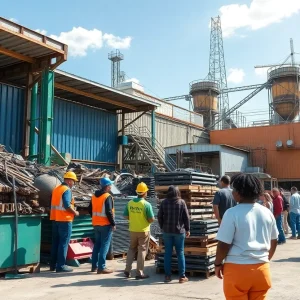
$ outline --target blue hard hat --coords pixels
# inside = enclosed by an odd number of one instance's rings
[[[100,180],[100,184],[103,188],[104,187],[111,185],[112,185],[112,181],[108,178],[103,178]]]

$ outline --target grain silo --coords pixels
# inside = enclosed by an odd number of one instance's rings
[[[204,127],[207,127],[215,123],[215,116],[219,113],[218,104],[218,97],[220,93],[219,83],[217,81],[207,80],[197,80],[199,81],[194,81],[190,83],[190,94],[192,95],[193,99],[194,111],[203,115],[203,119]]]
[[[268,77],[271,83],[272,106],[274,110],[278,115],[279,122],[291,122],[298,116],[299,112],[299,105],[300,93],[299,88],[300,70],[299,66],[283,66],[269,71]]]

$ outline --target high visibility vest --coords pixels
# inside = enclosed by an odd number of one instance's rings
[[[63,205],[63,201],[62,197],[63,193],[69,189],[69,187],[65,185],[60,185],[55,188],[54,189],[52,193],[51,205],[50,220],[52,220],[60,222],[72,222],[74,218],[74,214],[66,210]],[[72,197],[71,204],[71,206],[74,210],[74,200]]]
[[[133,200],[129,201],[127,205],[128,209],[129,217],[129,231],[134,232],[146,232],[150,231],[150,223],[148,222],[146,210],[146,206],[147,202],[145,199],[141,199],[140,201],[136,202]]]
[[[104,226],[109,225],[111,224],[109,220],[106,215],[105,208],[105,202],[108,197],[111,196],[109,193],[105,193],[98,197],[97,198],[94,194],[92,197],[92,222],[93,226]],[[112,210],[112,211],[114,215],[114,207]]]

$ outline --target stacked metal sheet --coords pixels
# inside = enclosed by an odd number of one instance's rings
[[[155,182],[156,186],[160,186],[181,185],[201,185],[216,186],[217,184],[217,178],[216,176],[212,174],[195,172],[189,171],[174,171],[176,172],[160,173],[155,173]]]
[[[192,276],[198,273],[204,273],[207,278],[214,273],[214,266],[216,251],[216,247],[217,243],[215,239],[218,228],[218,222],[214,219],[209,220],[200,220],[191,222],[191,236],[185,240],[185,246],[184,253],[185,251],[186,268],[187,272],[191,274]],[[164,247],[163,238],[161,237],[159,241],[160,248],[157,258],[157,265],[158,271],[163,270],[164,266]],[[173,271],[178,271],[178,260],[176,255],[173,255],[171,264]]]

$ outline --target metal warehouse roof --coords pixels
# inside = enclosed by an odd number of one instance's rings
[[[107,86],[80,77],[60,70],[55,70],[55,96],[76,102],[93,106],[96,106],[108,110],[112,110],[114,111],[122,109],[128,110],[129,112],[136,111],[143,111],[156,109],[155,108],[160,105],[152,101],[128,94]]]
[[[249,152],[248,150],[243,149],[224,144],[217,145],[215,144],[185,144],[183,145],[182,145],[167,147],[166,150],[168,154],[176,154],[176,151],[179,150],[183,151],[185,153],[203,153],[216,152],[220,152],[224,149],[221,148],[228,148],[236,151]]]
[[[67,59],[67,46],[64,44],[41,34],[33,30],[24,27],[1,17],[0,18],[0,68],[2,68],[20,63],[21,62],[26,62],[31,64],[38,63],[43,59],[47,58],[51,59],[60,57],[58,65]]]

